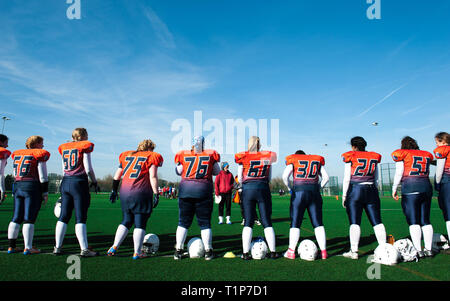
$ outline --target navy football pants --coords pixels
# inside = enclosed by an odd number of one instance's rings
[[[370,222],[372,226],[375,226],[382,223],[381,219],[380,204],[380,199],[378,194],[378,190],[375,185],[351,184],[350,185],[345,204],[350,224],[355,224],[360,225],[361,223],[362,213],[364,209]]]
[[[406,194],[402,195],[401,203],[404,214],[405,214],[408,225],[413,225],[418,224],[422,226],[429,225],[430,223],[430,213],[432,194],[430,193],[420,193],[418,194]]]
[[[290,210],[291,224],[291,228],[300,228],[301,226],[305,211],[307,210],[314,228],[321,226],[323,226],[322,217],[322,207],[323,201],[319,191],[305,190],[298,191],[293,191],[291,197]]]
[[[450,181],[441,184],[441,187],[439,192],[438,201],[440,209],[443,211],[444,220],[446,221],[450,221]]]
[[[270,190],[269,188],[257,189],[246,188],[244,186],[241,194],[242,200],[242,206],[244,214],[245,224],[246,227],[253,227],[255,219],[257,218],[256,213],[256,205],[258,205],[261,221],[263,228],[272,227],[271,215],[272,213],[272,202]]]
[[[40,210],[42,201],[41,196],[40,186],[38,182],[24,181],[16,182],[14,189],[14,210],[12,222],[19,224],[23,223],[21,222],[34,224],[37,218],[39,210]]]
[[[59,220],[60,221],[67,224],[71,220],[72,212],[75,208],[76,223],[81,223],[85,224],[87,220],[87,215],[88,209],[90,205],[90,199],[89,186],[88,182],[87,177],[64,177],[61,184],[61,196],[62,200],[61,207],[61,214]]]
[[[198,224],[201,230],[210,229],[211,227],[211,217],[213,209],[213,205],[212,194],[210,198],[205,199],[191,198],[179,198],[179,226],[188,229],[191,225],[195,214]]]

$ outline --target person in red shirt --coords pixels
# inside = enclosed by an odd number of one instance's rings
[[[229,170],[229,164],[226,162],[222,162],[222,169],[215,179],[215,192],[216,198],[220,196],[219,211],[219,224],[223,224],[223,220],[224,208],[226,205],[226,223],[231,225],[231,198],[233,187],[234,181],[233,174]]]
[[[158,205],[159,197],[157,184],[158,180],[157,174],[157,170],[163,163],[163,158],[159,153],[153,152],[155,145],[151,140],[144,140],[138,146],[137,151],[127,151],[122,153],[119,158],[119,167],[114,175],[113,188],[110,196],[110,200],[113,204],[118,197],[118,189],[120,180],[123,176],[122,183],[120,190],[120,197],[123,216],[122,222],[117,229],[113,246],[108,250],[107,255],[112,256],[116,255],[117,250],[127,235],[131,227],[135,226],[133,234],[134,248],[133,259],[138,259],[146,257],[141,251],[147,223],[154,208]]]
[[[420,258],[425,256],[430,258],[434,255],[432,250],[433,228],[430,222],[430,215],[432,196],[432,187],[429,179],[430,165],[434,158],[432,154],[426,151],[420,150],[416,140],[406,135],[401,142],[401,148],[392,153],[392,157],[396,164],[396,171],[392,191],[392,195],[395,200],[399,199],[397,188],[401,182],[401,205],[408,224],[412,242],[417,250]],[[423,252],[421,246],[422,232],[424,241],[425,250]]]
[[[43,149],[44,144],[44,139],[40,136],[30,136],[26,142],[26,149],[18,150],[14,151],[11,156],[13,163],[15,181],[14,194],[14,211],[12,220],[9,225],[8,230],[9,248],[7,253],[12,253],[16,252],[16,242],[20,226],[23,223],[22,231],[24,239],[24,255],[41,253],[39,249],[35,249],[32,245],[34,233],[34,224],[37,218],[42,202],[46,203],[48,199],[48,180],[46,163],[50,157],[50,153]]]

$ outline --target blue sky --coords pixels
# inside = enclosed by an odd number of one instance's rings
[[[12,119],[5,124],[5,132],[10,138],[10,150],[23,148],[27,136],[38,134],[45,138],[45,146],[52,154],[48,171],[61,173],[61,165],[57,147],[68,140],[74,127],[87,127],[90,139],[96,145],[93,157],[94,169],[99,177],[115,172],[120,152],[135,148],[140,140],[151,138],[166,161],[159,177],[176,181],[171,142],[176,133],[171,130],[172,121],[181,118],[193,121],[194,111],[201,110],[204,119],[255,119],[279,119],[279,162],[274,169],[274,176],[280,176],[284,166],[284,157],[298,150],[325,156],[327,172],[331,175],[342,177],[344,167],[339,155],[348,150],[350,137],[361,134],[368,142],[368,149],[383,154],[383,163],[391,163],[390,153],[398,148],[402,137],[408,135],[417,139],[421,148],[430,151],[434,149],[434,134],[439,131],[449,131],[450,109],[450,2],[443,0],[435,0],[431,6],[424,1],[381,1],[381,20],[369,20],[365,14],[369,4],[364,0],[342,1],[227,1],[169,1],[81,0],[81,20],[70,20],[65,16],[68,5],[65,0],[1,1],[0,6],[0,113]],[[223,159],[233,163],[233,155],[224,155]],[[8,164],[7,172],[12,173],[12,164]]]

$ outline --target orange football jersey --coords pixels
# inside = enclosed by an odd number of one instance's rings
[[[286,157],[286,165],[293,164],[293,181],[294,185],[309,184],[318,184],[321,168],[321,167],[325,165],[325,160],[322,156],[316,155],[311,155],[293,154]]]
[[[246,151],[235,154],[235,163],[243,165],[243,176],[242,183],[244,184],[249,181],[269,181],[269,177],[270,173],[271,165],[277,161],[277,156],[275,152],[270,151],[250,152]]]
[[[11,154],[11,152],[5,148],[1,147],[0,148],[0,160],[7,159],[8,159]]]
[[[382,156],[376,152],[360,151],[350,151],[342,154],[343,161],[346,163],[351,163],[351,182],[361,183],[364,182],[373,182],[375,179],[375,171],[377,166],[381,161]]]
[[[450,146],[446,145],[447,146],[443,146],[437,147],[434,151],[434,152],[436,159],[446,159],[445,164],[444,171],[444,175],[449,176],[450,176]]]
[[[403,161],[404,163],[403,181],[406,178],[412,177],[429,178],[430,166],[431,162],[434,158],[432,154],[427,151],[420,150],[402,149],[398,149],[392,153],[392,157],[394,161],[398,162]]]
[[[22,150],[18,150],[13,152],[11,156],[13,163],[14,175],[16,181],[39,181],[38,166],[38,162],[46,162],[50,158],[50,154],[48,151],[41,149],[24,149]]]
[[[205,179],[212,182],[212,174],[213,166],[216,162],[220,162],[220,155],[214,150],[209,150],[207,149],[200,153],[196,153],[190,150],[184,150],[177,153],[175,157],[175,163],[183,165],[182,179],[197,180]]]
[[[81,175],[86,174],[85,169],[83,162],[83,154],[92,152],[94,148],[94,144],[88,141],[79,141],[75,142],[71,142],[65,143],[59,146],[58,150],[62,157],[64,169],[64,176],[77,176]]]
[[[138,152],[134,151],[126,151],[121,154],[119,158],[119,168],[122,168],[122,175],[123,177],[120,192],[122,196],[135,192],[151,192],[152,190],[149,178],[149,170],[152,165],[159,167],[163,164],[163,157],[158,153],[150,151],[142,151]]]

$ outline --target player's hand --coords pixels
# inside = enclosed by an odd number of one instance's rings
[[[346,201],[346,196],[342,196],[342,204],[343,208],[346,208],[346,203],[345,205]]]
[[[441,183],[437,183],[435,180],[434,185],[434,187],[436,191],[440,191],[441,185]]]
[[[392,194],[392,196],[396,202],[397,200],[398,202],[399,198],[397,191],[394,191]]]
[[[109,197],[111,203],[115,203],[118,198],[118,194],[117,191],[115,191],[113,190],[110,195],[110,199]]]
[[[97,182],[91,182],[90,187],[94,188],[95,193],[97,194],[100,190]]]
[[[42,199],[43,205],[46,205],[48,200],[48,193],[42,195]]]
[[[153,208],[156,208],[159,202],[159,196],[158,194],[154,194],[153,199]]]
[[[5,201],[6,197],[6,193],[5,192],[1,192],[0,201],[0,205]]]

